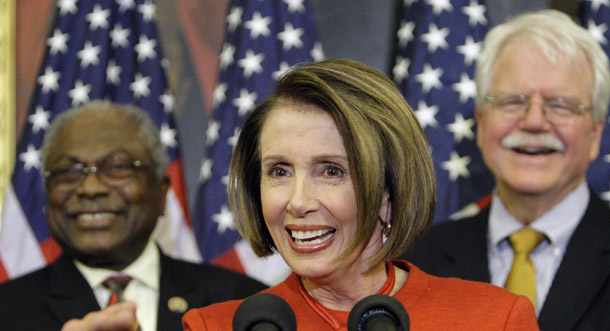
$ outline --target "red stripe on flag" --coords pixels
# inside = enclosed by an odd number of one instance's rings
[[[62,249],[52,237],[49,237],[40,243],[40,247],[45,259],[49,264],[53,262],[61,255],[62,251]]]
[[[476,205],[480,208],[478,209],[481,210],[487,207],[491,202],[492,198],[492,194],[490,193],[482,197],[476,201]]]
[[[211,264],[222,267],[226,269],[232,270],[242,274],[247,274],[244,268],[242,265],[238,255],[237,254],[234,247],[226,251],[212,260]]]
[[[180,159],[177,159],[170,163],[167,169],[167,174],[170,180],[170,186],[174,192],[180,203],[187,225],[192,229],[192,221],[189,214],[186,196],[186,189],[184,183],[182,169],[182,164]]]
[[[0,261],[0,284],[9,280],[9,277],[3,265],[1,259]]]

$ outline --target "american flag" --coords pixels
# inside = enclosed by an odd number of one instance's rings
[[[437,207],[434,221],[438,222],[475,214],[490,201],[490,193],[494,185],[493,177],[484,165],[475,140],[474,99],[476,93],[474,78],[475,63],[489,25],[483,1],[471,0],[404,0],[402,17],[397,35],[398,52],[392,72],[395,81],[414,110],[429,140],[437,176]],[[589,0],[581,2],[581,21],[603,46],[608,55],[610,47],[610,0]],[[589,184],[606,200],[610,200],[610,126],[605,127],[600,156],[590,167],[587,175]]]
[[[155,23],[155,5],[149,0],[106,0],[94,1],[58,0],[56,18],[47,40],[46,56],[41,69],[25,130],[17,146],[16,162],[10,188],[7,193],[2,217],[3,225],[0,235],[0,281],[16,277],[51,262],[60,253],[60,249],[50,235],[45,218],[45,197],[40,172],[41,162],[38,153],[45,131],[56,115],[69,108],[81,105],[95,99],[106,99],[121,103],[134,104],[146,110],[160,129],[161,138],[170,156],[168,172],[171,182],[165,214],[160,220],[155,235],[164,250],[171,255],[195,261],[201,260],[191,227],[184,191],[178,139],[172,116],[173,102],[165,74],[166,61],[163,57]]]
[[[485,166],[476,145],[475,136],[474,101],[476,94],[476,86],[474,80],[475,63],[489,25],[486,15],[486,8],[480,0],[404,0],[399,28],[397,34],[397,56],[392,72],[394,80],[413,109],[428,138],[437,176],[437,203],[435,217],[435,222],[445,220],[463,207],[488,195],[493,186],[493,178]]]
[[[591,33],[600,44],[606,53],[610,58],[610,0],[588,0],[581,2],[580,13],[581,24]],[[610,125],[606,124],[602,137],[602,143],[600,149],[600,156],[591,164],[587,174],[588,183],[606,201],[610,201]]]
[[[317,40],[315,28],[307,0],[232,0],[226,20],[226,31],[225,40],[220,56],[220,70],[219,79],[214,92],[213,113],[209,119],[206,134],[207,152],[200,169],[200,184],[194,217],[196,221],[194,227],[204,261],[216,260],[218,264],[246,273],[271,284],[275,281],[264,274],[274,268],[261,267],[255,270],[253,257],[246,257],[249,247],[242,241],[234,247],[240,236],[236,231],[227,202],[226,189],[226,179],[233,146],[236,142],[243,119],[253,107],[271,94],[275,79],[292,65],[306,61],[317,60],[323,58],[321,45]]]

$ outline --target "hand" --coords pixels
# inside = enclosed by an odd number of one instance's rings
[[[132,302],[123,302],[111,306],[102,310],[89,313],[83,319],[73,319],[69,321],[62,327],[62,331],[133,331],[140,330],[136,316],[136,304]]]

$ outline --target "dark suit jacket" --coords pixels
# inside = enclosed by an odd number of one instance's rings
[[[75,318],[81,318],[88,313],[100,309],[93,292],[70,258],[64,255],[55,262],[44,268],[4,284],[0,285],[0,331],[31,330],[59,330],[66,321]],[[181,318],[184,312],[172,312],[168,306],[168,299],[177,296],[183,298],[188,304],[188,309],[206,306],[214,303],[243,298],[266,288],[263,284],[245,276],[210,265],[197,264],[176,260],[161,253],[160,297],[159,295],[157,330],[182,330]]]
[[[610,209],[599,199],[595,193],[591,192],[591,200],[583,217],[571,238],[538,318],[541,330],[610,330]],[[430,274],[445,277],[455,277],[475,281],[490,282],[487,249],[487,236],[489,207],[473,217],[453,222],[447,222],[430,228],[402,257]]]

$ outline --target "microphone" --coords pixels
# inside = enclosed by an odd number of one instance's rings
[[[296,331],[296,319],[293,311],[286,301],[275,295],[265,293],[261,293],[250,297],[240,304],[234,315],[233,322],[233,331]]]
[[[409,317],[403,305],[397,300],[390,296],[384,295],[371,295],[359,301],[352,309],[348,318],[348,331],[374,331],[378,330],[389,331],[408,331],[410,327]]]

